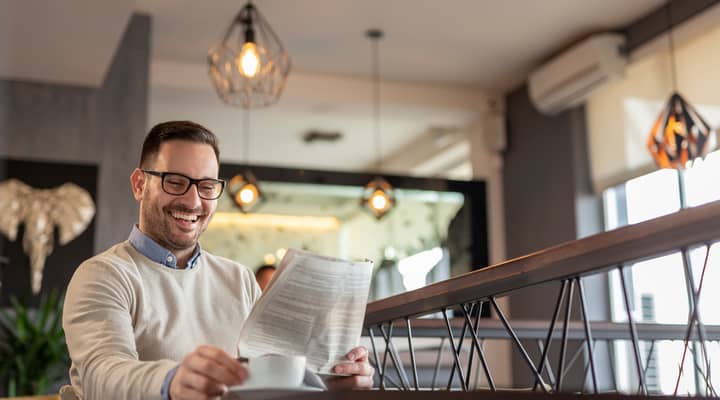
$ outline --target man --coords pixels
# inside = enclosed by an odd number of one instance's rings
[[[202,251],[198,243],[214,212],[225,182],[218,180],[219,152],[216,137],[204,127],[186,120],[159,124],[152,129],[144,141],[139,168],[133,171],[130,180],[133,193],[140,206],[139,224],[133,227],[129,239],[84,262],[75,272],[67,291],[63,319],[63,325],[72,362],[70,373],[72,387],[80,399],[206,399],[223,394],[230,385],[241,384],[247,376],[246,368],[236,360],[238,332],[260,292],[249,270],[233,261]],[[335,372],[351,375],[328,382],[330,388],[369,388],[372,384],[373,369],[368,365],[366,348],[358,347],[350,351],[346,357],[352,362],[336,366]]]
[[[255,275],[256,280],[260,289],[264,292],[266,288],[270,282],[276,270],[276,268],[272,265],[263,265],[256,270]]]

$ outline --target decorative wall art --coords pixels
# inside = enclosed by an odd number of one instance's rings
[[[0,257],[6,258],[8,262],[2,266],[0,293],[0,306],[7,305],[9,297],[15,295],[25,302],[34,303],[38,301],[40,293],[48,293],[52,288],[64,291],[75,269],[84,260],[93,255],[95,203],[97,168],[93,166],[58,163],[12,160],[0,160]]]
[[[59,230],[59,245],[65,245],[85,230],[95,214],[95,205],[89,193],[74,183],[66,183],[54,189],[35,189],[16,179],[10,179],[0,183],[0,209],[4,210],[0,215],[0,232],[12,241],[16,241],[19,225],[24,223],[23,248],[30,259],[32,292],[35,296],[40,292],[45,261],[53,250],[55,226]]]

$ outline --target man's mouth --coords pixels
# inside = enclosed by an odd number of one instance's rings
[[[185,221],[192,223],[197,222],[197,221],[201,216],[202,215],[192,213],[188,213],[176,211],[171,211],[171,214],[176,220]]]

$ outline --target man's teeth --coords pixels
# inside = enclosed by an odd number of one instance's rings
[[[174,218],[188,221],[193,222],[197,221],[198,217],[198,215],[188,214],[176,212],[173,212],[172,215]]]

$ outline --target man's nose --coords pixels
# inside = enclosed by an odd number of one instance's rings
[[[183,205],[193,209],[202,206],[202,200],[199,195],[197,183],[192,183],[185,194],[180,197],[183,201]]]

